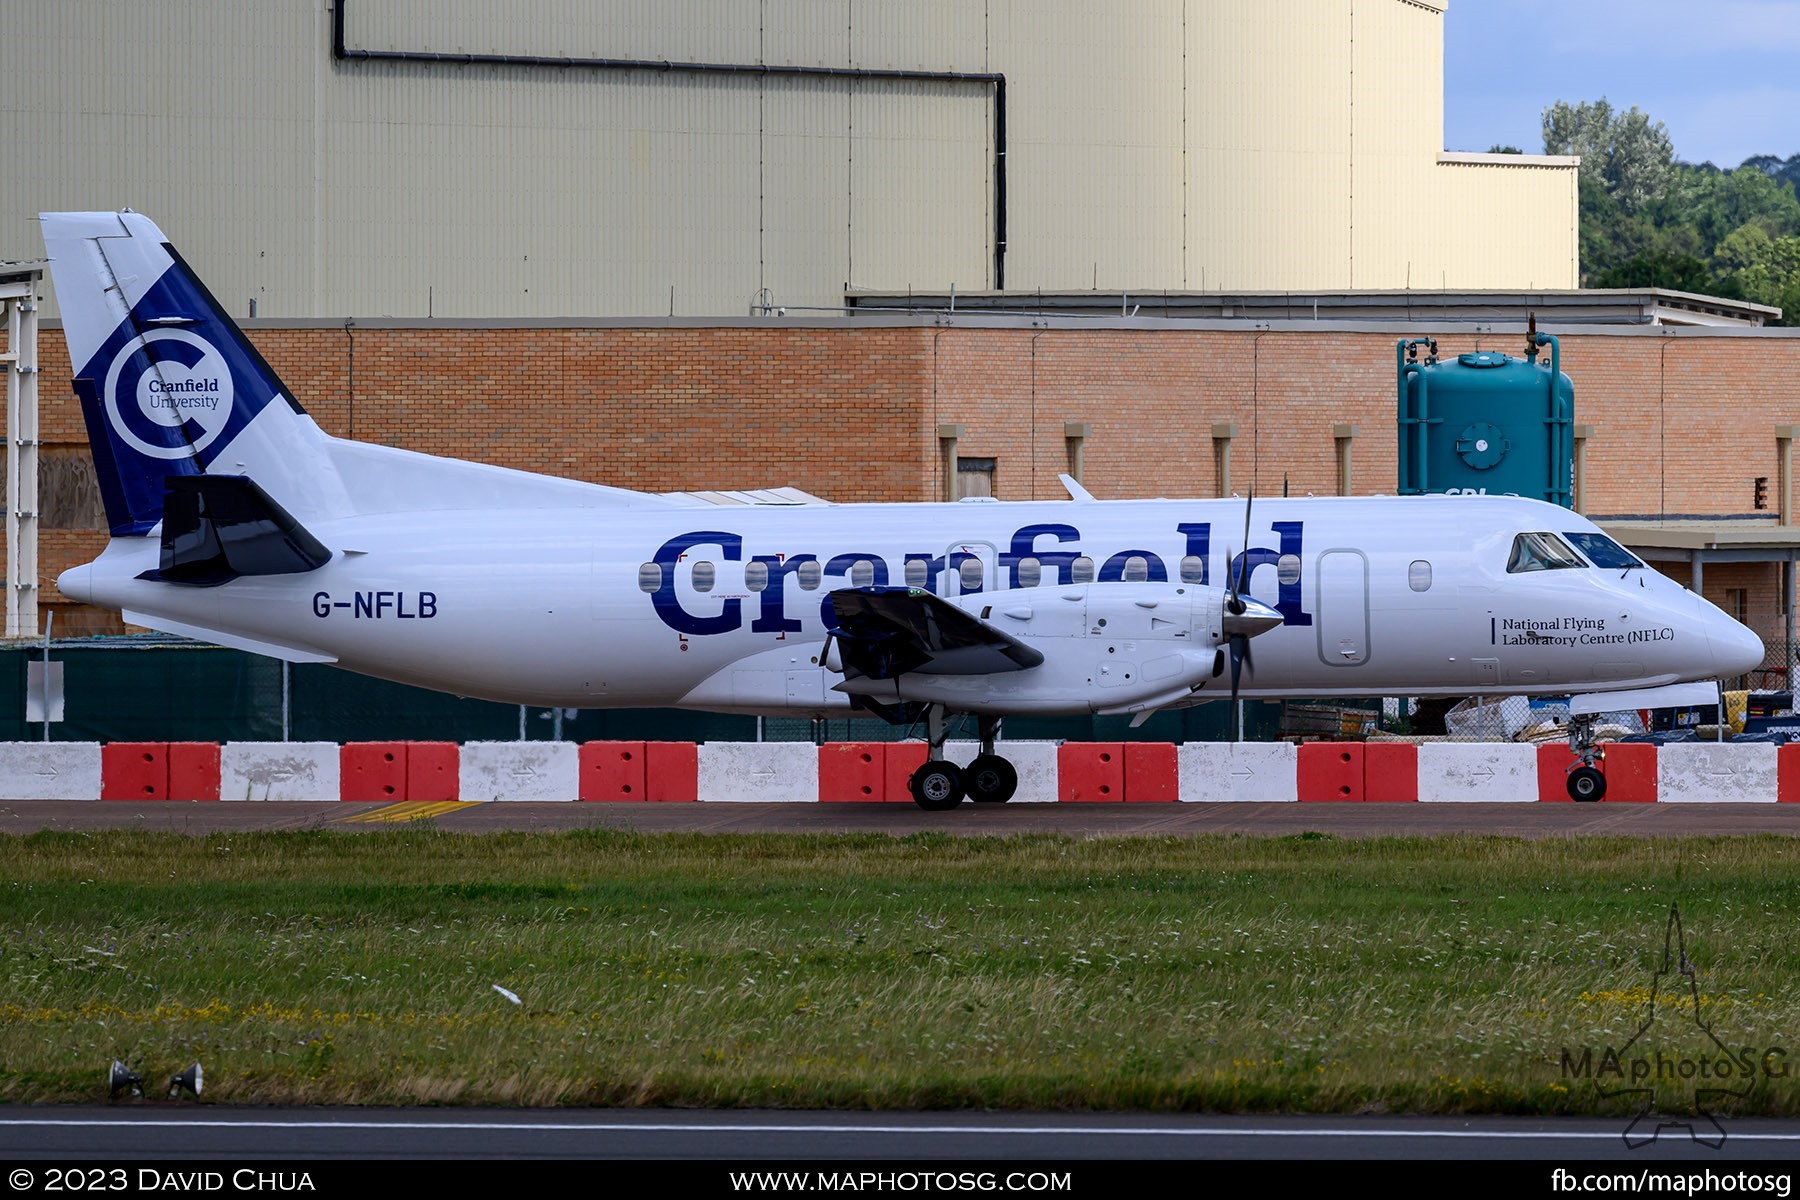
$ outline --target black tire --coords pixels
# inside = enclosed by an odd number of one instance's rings
[[[925,811],[946,811],[958,808],[965,796],[965,785],[962,770],[948,761],[930,760],[914,772],[909,781],[909,787],[915,803]]]
[[[1567,790],[1572,800],[1579,802],[1597,802],[1603,798],[1606,790],[1606,778],[1596,767],[1582,766],[1569,773],[1567,784]]]
[[[1018,783],[1017,771],[1009,761],[997,755],[980,754],[963,771],[969,799],[978,803],[1003,803],[1011,799],[1016,791]]]

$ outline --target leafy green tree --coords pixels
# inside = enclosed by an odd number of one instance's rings
[[[1709,270],[1706,262],[1696,257],[1649,249],[1618,265],[1590,277],[1589,286],[1597,288],[1641,288],[1650,287],[1713,295],[1720,294],[1718,282]]]
[[[1661,196],[1671,180],[1674,147],[1663,123],[1654,122],[1636,106],[1618,114],[1605,99],[1573,105],[1558,100],[1542,113],[1544,154],[1581,156],[1581,175],[1596,179],[1628,213]]]

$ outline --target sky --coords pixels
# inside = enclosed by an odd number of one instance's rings
[[[1668,128],[1677,159],[1729,168],[1756,154],[1795,155],[1800,146],[1800,0],[1448,0],[1445,18],[1445,150],[1485,151],[1496,144],[1513,145],[1528,153],[1542,153],[1541,113],[1556,100],[1591,101],[1605,98],[1619,111],[1635,105]]]

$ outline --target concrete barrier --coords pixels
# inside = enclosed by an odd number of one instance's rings
[[[1297,747],[1289,743],[1188,743],[1178,748],[1180,799],[1185,802],[1297,802]]]
[[[817,748],[810,742],[785,742],[745,743],[711,742],[698,747],[698,795],[701,802],[818,802],[819,796]]]
[[[1418,748],[1418,800],[1424,802],[1536,802],[1538,795],[1538,748],[1530,744],[1498,743],[1425,743]]]
[[[515,741],[463,743],[461,750],[459,774],[460,798],[465,801],[576,801],[579,795],[579,747],[574,743]]]
[[[1003,741],[996,742],[996,753],[1011,761],[1019,777],[1019,785],[1010,803],[1057,803],[1059,796],[1058,750],[1060,743],[1056,741]],[[946,741],[944,749],[945,757],[956,765],[966,767],[980,752],[980,743],[972,741]]]
[[[1658,799],[1663,802],[1775,802],[1778,798],[1778,749],[1773,743],[1725,743],[1687,742],[1657,747]]]
[[[221,751],[220,799],[228,801],[336,801],[340,793],[340,746],[336,743],[280,743],[244,742],[226,744]]]
[[[6,781],[7,799],[28,800],[98,800],[101,794],[102,750],[98,743],[40,742],[0,742],[0,778]]]

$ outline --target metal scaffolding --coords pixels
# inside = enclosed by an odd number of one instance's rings
[[[0,303],[5,309],[7,341],[0,359],[6,373],[6,635],[9,639],[33,636],[38,622],[39,456],[39,420],[37,336],[43,262],[0,264]]]

